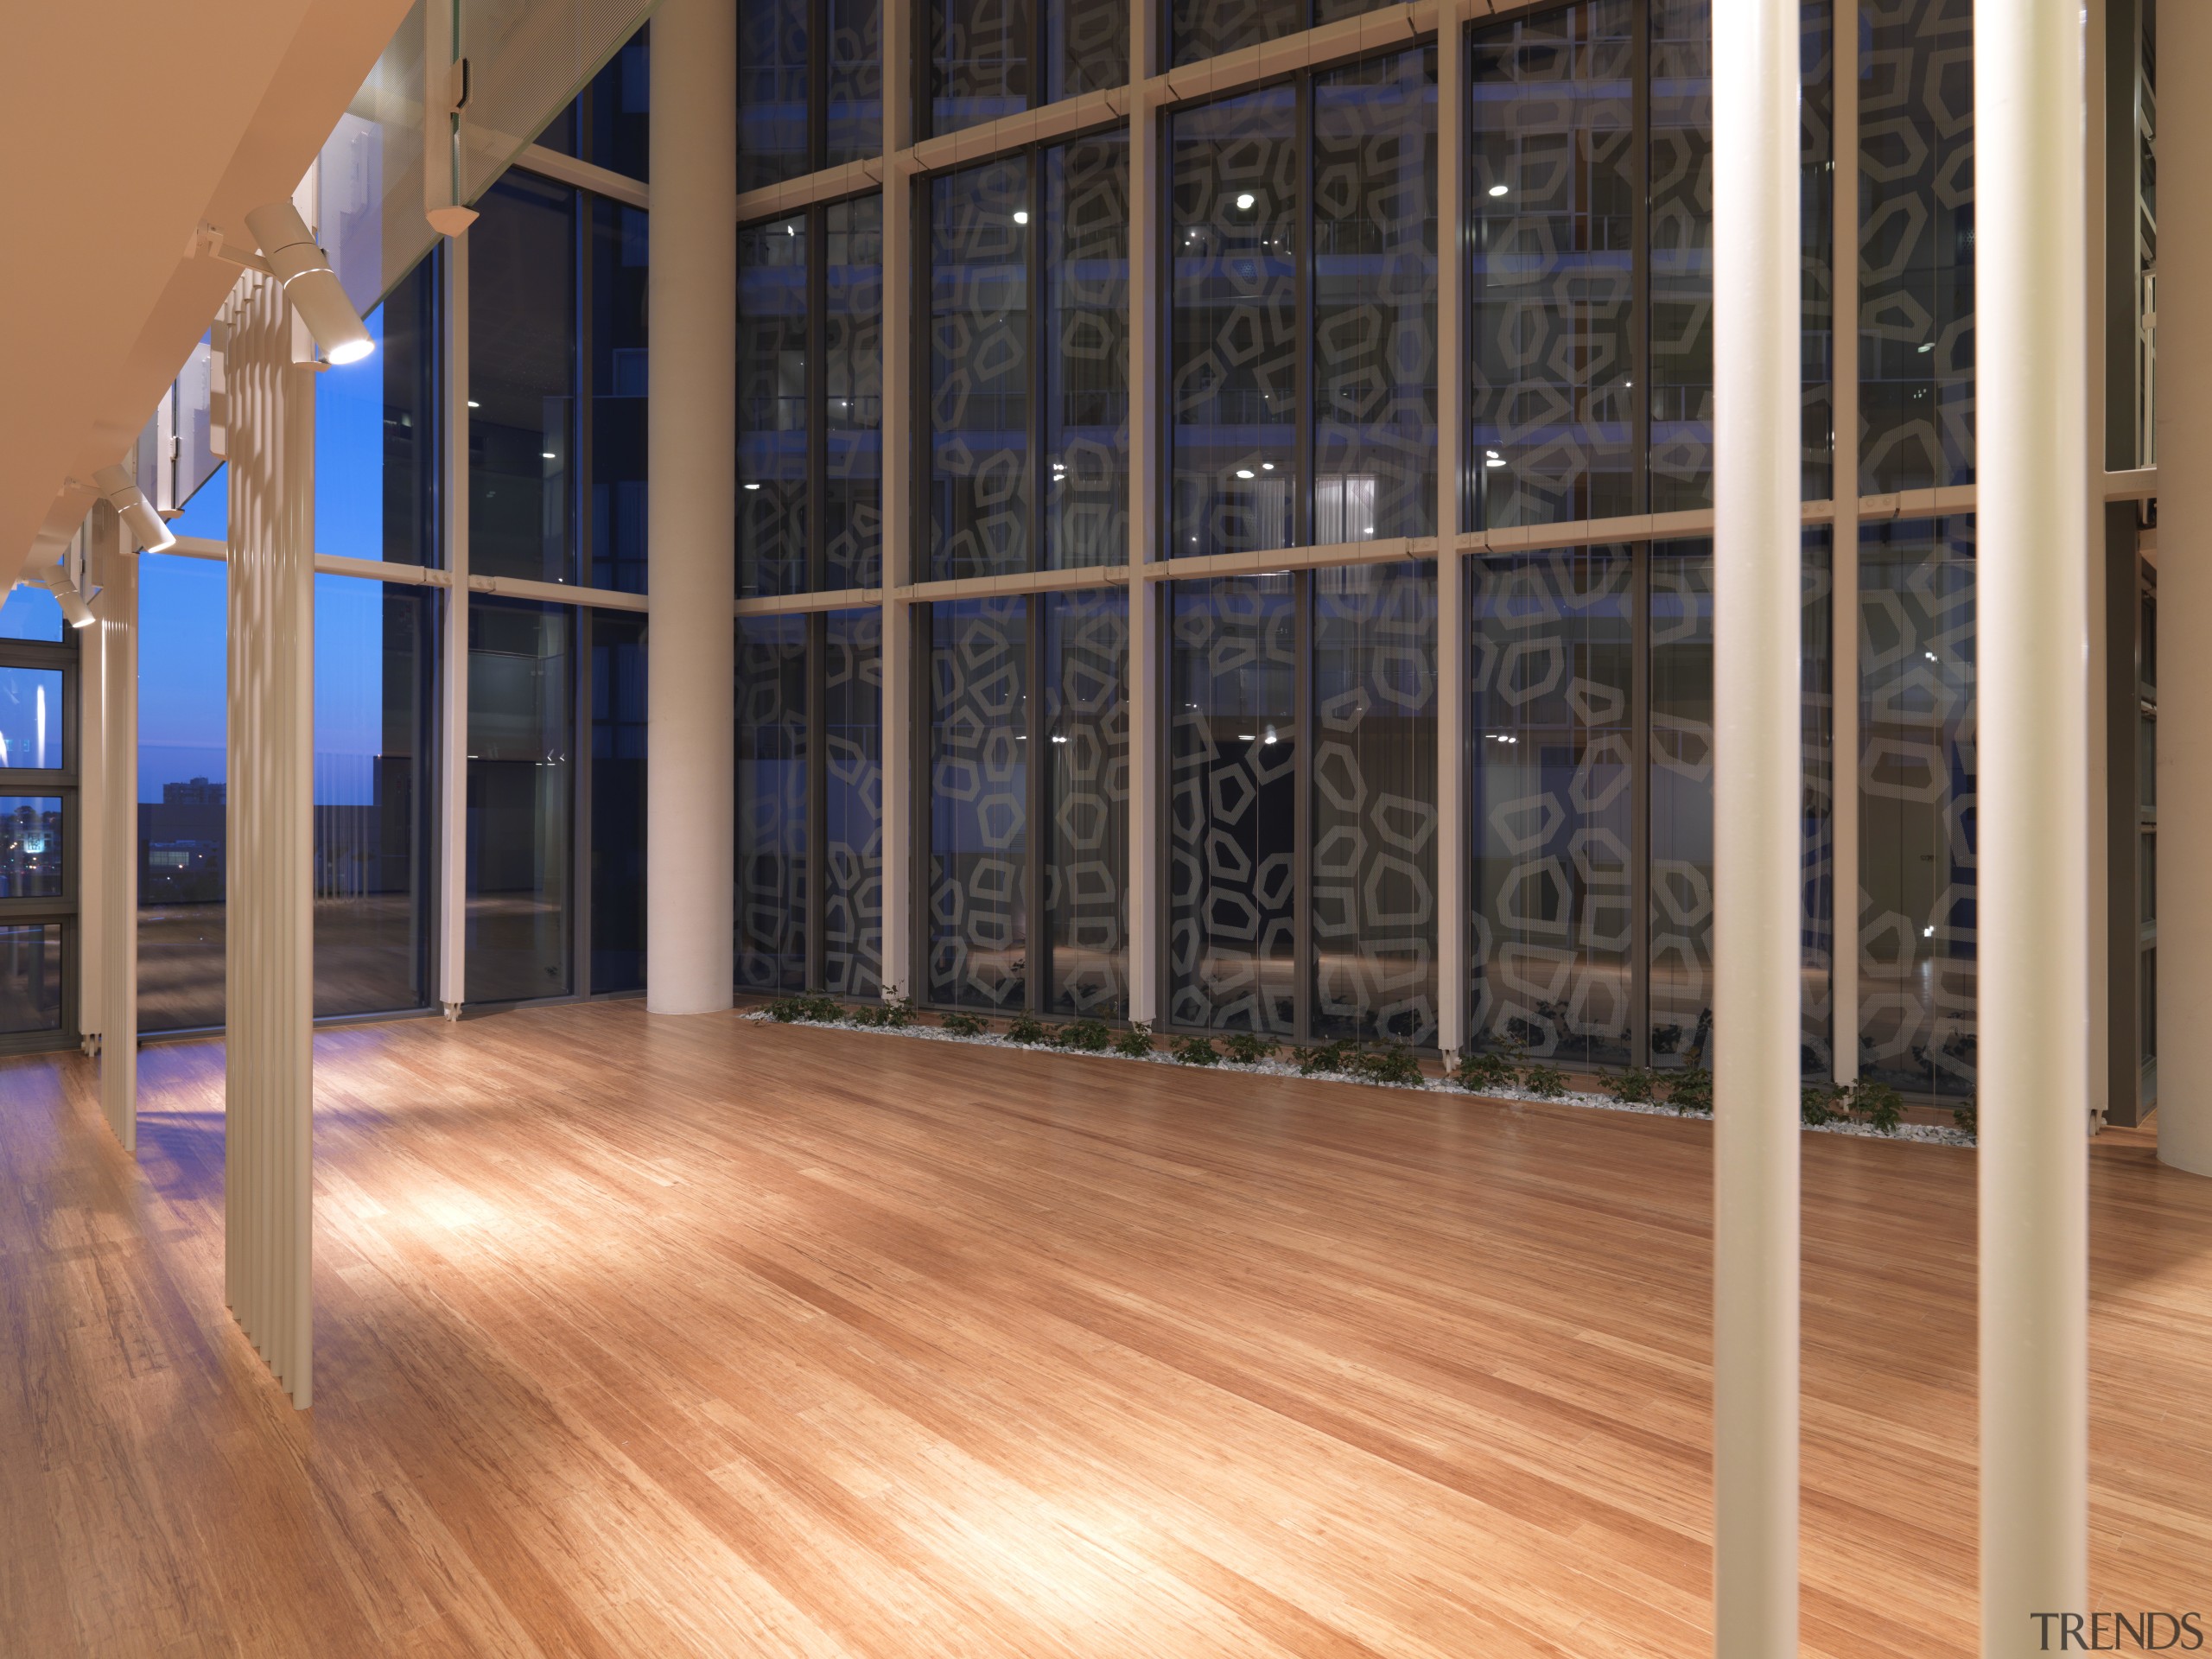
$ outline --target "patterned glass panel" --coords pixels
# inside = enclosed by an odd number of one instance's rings
[[[1046,0],[1048,99],[1055,100],[1127,84],[1129,62],[1128,35],[1129,5],[1123,0]]]
[[[929,10],[931,31],[931,130],[938,133],[950,132],[1028,109],[1034,84],[1032,54],[1035,34],[1034,0],[934,0]]]
[[[1803,275],[1801,301],[1804,398],[1802,497],[1807,500],[1828,499],[1833,492],[1834,234],[1834,67],[1832,0],[1801,0],[1801,208]]]
[[[937,579],[1007,574],[1031,569],[1028,433],[1030,190],[1027,158],[1020,156],[939,177],[931,182],[931,573]]]
[[[1436,73],[1433,48],[1365,60],[1315,78],[1313,91],[1315,473],[1309,543],[1324,544],[1433,533],[1436,454]]]
[[[1972,0],[1863,0],[1862,81],[1859,103],[1860,236],[1859,341],[1862,493],[1887,493],[1972,481],[1974,435]]]
[[[1949,1096],[1971,1096],[1976,1077],[1975,572],[1974,520],[1960,518],[1867,526],[1861,533],[1859,599],[1861,634],[1860,1072],[1903,1088]]]
[[[1486,528],[1628,514],[1634,509],[1632,238],[1637,194],[1632,126],[1632,9],[1628,0],[1586,0],[1586,3],[1491,27],[1476,34],[1471,87],[1474,129],[1471,172],[1471,471],[1475,527]]]
[[[1297,729],[1294,593],[1287,575],[1174,583],[1173,592],[1170,865],[1169,1020],[1174,1026],[1292,1033],[1296,1021],[1295,855]]]
[[[881,991],[882,873],[881,685],[881,612],[868,609],[827,613],[823,719],[826,794],[823,880],[824,989],[836,995],[869,998]]]
[[[806,812],[808,760],[805,617],[740,618],[737,634],[736,801],[736,987],[747,990],[802,989],[806,976]]]
[[[1027,988],[1029,662],[1027,602],[1016,598],[941,604],[931,607],[931,783],[929,998],[932,1002],[1007,1009],[1023,1007]]]
[[[881,152],[882,63],[881,59],[881,0],[827,0],[829,41],[825,166],[832,166],[878,155]]]
[[[1710,0],[1652,0],[1650,13],[1649,178],[1649,502],[1652,512],[1689,510],[1712,505],[1713,386],[1712,351],[1713,270],[1712,24]]]
[[[801,592],[809,587],[807,511],[807,226],[804,219],[793,218],[739,231],[738,477],[736,540],[739,594],[742,597]]]
[[[1657,543],[1650,552],[1649,600],[1649,1000],[1651,1063],[1659,1068],[1711,1065],[1713,860],[1713,558],[1709,542]]]
[[[738,189],[741,192],[796,177],[809,170],[808,97],[808,0],[737,0],[739,40],[737,73],[738,126]]]
[[[827,568],[825,584],[830,590],[877,586],[880,579],[882,424],[882,347],[881,198],[872,195],[832,204],[826,209],[824,386],[827,449],[824,506]]]
[[[1173,175],[1171,331],[1173,518],[1170,556],[1193,556],[1281,548],[1294,543],[1300,356],[1300,172],[1295,88],[1284,85],[1175,113],[1172,127]]]
[[[561,582],[577,582],[575,520],[578,320],[576,272],[582,196],[577,190],[517,170],[506,174],[480,200],[480,217],[470,233],[468,418],[469,567],[473,575]]]
[[[1044,524],[1046,569],[1113,565],[1126,562],[1129,416],[1128,388],[1128,222],[1127,134],[1116,132],[1051,149],[1043,154],[1046,243],[1043,435],[1046,469]]]
[[[1802,1066],[1808,1077],[1832,1075],[1834,864],[1833,818],[1833,715],[1832,531],[1822,526],[1804,531],[1802,573],[1803,864],[1801,917],[1802,973],[1801,994]]]
[[[1314,575],[1312,913],[1315,1033],[1323,1037],[1389,1038],[1423,1046],[1436,1042],[1437,615],[1436,566],[1425,563],[1322,570]]]
[[[1299,31],[1307,26],[1305,0],[1172,0],[1171,18],[1174,64],[1189,63]]]
[[[1630,1058],[1634,969],[1630,872],[1634,777],[1633,578],[1630,548],[1600,546],[1476,559],[1472,613],[1474,930],[1470,1035],[1476,1048],[1517,1043],[1531,1054],[1587,1067],[1624,1065]]]
[[[1119,1018],[1128,1008],[1127,886],[1128,872],[1128,601],[1124,592],[1109,591],[1043,595],[1047,781],[1049,861],[1044,872],[1051,968],[1049,1007],[1058,1013]]]

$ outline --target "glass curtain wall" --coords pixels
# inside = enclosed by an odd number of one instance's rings
[[[946,133],[1079,93],[1127,84],[1129,7],[1122,0],[930,0],[930,131]]]
[[[156,1032],[219,1027],[225,1020],[225,899],[226,879],[226,569],[220,563],[149,553],[139,558],[139,830],[138,995],[140,1030]],[[226,487],[226,473],[204,485],[201,493]]]
[[[650,26],[642,26],[560,114],[540,132],[537,143],[639,181],[649,180],[650,105]]]
[[[1171,0],[1170,20],[1173,61],[1179,66],[1377,9],[1390,0]]]
[[[590,991],[595,995],[645,988],[647,690],[645,618],[635,613],[595,609],[583,613],[590,640]]]
[[[1101,590],[936,604],[930,611],[929,1001],[944,1005],[1119,1018],[1128,1010],[1128,610],[1125,593]]]
[[[1433,48],[1417,48],[1176,112],[1172,121],[1170,353],[1171,556],[1184,556],[1433,534],[1435,451],[1435,60]]]
[[[1902,1089],[1947,1096],[1972,1096],[1976,1075],[1975,543],[1974,519],[1966,517],[1865,526],[1859,552],[1860,661],[1860,1071]]]
[[[493,1003],[568,995],[573,988],[573,877],[575,614],[569,607],[490,600],[479,594],[468,607],[468,742],[467,820],[466,988],[470,1003]]]
[[[739,595],[743,598],[880,585],[882,507],[881,198],[871,194],[816,207],[800,215],[742,228],[739,233],[740,275],[737,545]]]
[[[882,986],[882,667],[880,612],[867,608],[793,616],[741,616],[737,625],[735,988],[755,993],[821,989],[858,997],[879,995]]]
[[[76,630],[62,627],[58,605],[43,588],[17,588],[0,611],[0,1051],[62,1046],[76,1036],[74,974],[79,875],[77,831],[79,653]]]
[[[938,579],[1124,563],[1127,558],[1128,165],[1126,133],[1113,132],[1014,156],[932,179],[928,197],[930,269],[928,416],[930,426],[929,574]]]
[[[882,146],[881,0],[738,0],[738,188],[741,194],[832,166],[880,155]]]
[[[648,214],[637,208],[605,198],[589,200],[588,337],[584,349],[589,372],[584,405],[588,412],[588,566],[590,586],[640,594],[646,589],[646,485]]]

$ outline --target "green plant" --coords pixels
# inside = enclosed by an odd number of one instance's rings
[[[944,1014],[941,1021],[943,1029],[950,1034],[960,1037],[972,1037],[982,1034],[988,1030],[988,1023],[979,1016],[963,1012],[954,1012]]]
[[[1111,1046],[1113,1052],[1127,1058],[1143,1058],[1150,1057],[1154,1051],[1152,1029],[1147,1022],[1137,1021],[1114,1040]]]
[[[1978,1137],[1978,1104],[1973,1101],[1953,1108],[1953,1116],[1955,1126],[1961,1131]]]
[[[1897,1090],[1885,1084],[1862,1078],[1850,1090],[1849,1110],[1885,1135],[1895,1134],[1903,1121],[1904,1103]]]
[[[786,996],[772,1000],[766,1006],[765,1010],[771,1018],[779,1023],[791,1023],[804,1018],[804,998]]]
[[[1807,1127],[1822,1127],[1846,1115],[1842,1104],[1848,1094],[1848,1090],[1841,1086],[1808,1084],[1801,1089],[1801,1120]]]
[[[1277,1052],[1280,1045],[1253,1032],[1239,1031],[1230,1033],[1222,1039],[1224,1058],[1232,1063],[1243,1065],[1256,1065]]]
[[[1530,1095],[1540,1099],[1558,1099],[1566,1093],[1567,1079],[1563,1072],[1557,1068],[1545,1064],[1539,1064],[1528,1068],[1522,1080],[1522,1087]]]
[[[882,1006],[879,1024],[892,1028],[905,1028],[915,1024],[918,1014],[910,998],[903,997],[889,998]]]
[[[1713,1109],[1712,1074],[1703,1067],[1691,1067],[1674,1073],[1669,1080],[1666,1103],[1680,1115],[1692,1114],[1710,1115]]]
[[[1424,1080],[1416,1054],[1401,1044],[1393,1043],[1363,1049],[1351,1056],[1350,1068],[1357,1074],[1373,1083],[1402,1085],[1420,1085]]]
[[[818,995],[794,995],[776,999],[768,1003],[766,1010],[772,1018],[781,1023],[804,1022],[837,1023],[844,1017],[844,1009],[834,998]]]
[[[1057,1036],[1058,1046],[1067,1049],[1089,1052],[1104,1052],[1114,1044],[1114,1033],[1103,1021],[1095,1019],[1079,1019],[1061,1028]]]
[[[1218,1063],[1220,1057],[1211,1039],[1192,1035],[1177,1040],[1172,1045],[1171,1056],[1177,1063],[1195,1065],[1212,1065]]]
[[[1516,1088],[1520,1084],[1519,1052],[1517,1046],[1509,1049],[1491,1049],[1463,1056],[1451,1077],[1459,1086],[1471,1092],[1497,1093]]]
[[[1029,1013],[1025,1012],[1016,1014],[1009,1023],[1004,1034],[1008,1041],[1026,1045],[1045,1044],[1052,1040],[1052,1033],[1044,1024]]]
[[[1617,1103],[1638,1104],[1652,1103],[1654,1097],[1656,1080],[1652,1073],[1643,1068],[1631,1066],[1612,1077],[1608,1084],[1609,1090]]]
[[[1340,1039],[1318,1046],[1294,1048],[1293,1057],[1300,1075],[1308,1076],[1341,1072],[1347,1069],[1353,1046],[1346,1039]]]
[[[865,1027],[882,1027],[887,1024],[887,1015],[888,1011],[880,1005],[861,1004],[845,1011],[844,1019],[852,1025]]]

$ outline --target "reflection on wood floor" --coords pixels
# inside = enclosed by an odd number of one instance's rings
[[[1077,1656],[1701,1656],[1707,1651],[1709,1124],[911,1041],[709,1016],[654,1020],[628,1001],[331,1031],[318,1037],[317,1407],[292,1413],[222,1311],[220,1050],[207,1042],[147,1049],[137,1165],[99,1127],[89,1065],[73,1055],[1,1063],[0,1648],[10,1654]],[[1806,1156],[1805,1651],[1916,1659],[1973,1651],[1973,1154],[1811,1135]],[[2136,1145],[2094,1155],[2095,1606],[2201,1607],[2212,1534],[2212,1184],[2173,1173]]]

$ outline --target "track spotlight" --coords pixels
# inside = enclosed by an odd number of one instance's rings
[[[270,270],[283,284],[284,295],[333,365],[357,362],[374,351],[374,342],[299,213],[288,199],[268,204],[246,213],[246,224]]]
[[[144,493],[119,465],[111,465],[96,470],[93,481],[102,496],[118,512],[134,545],[148,552],[162,552],[175,544],[175,537],[158,514]]]
[[[82,629],[90,626],[97,620],[92,610],[66,571],[58,568],[38,580],[53,593],[67,620],[73,628]]]

